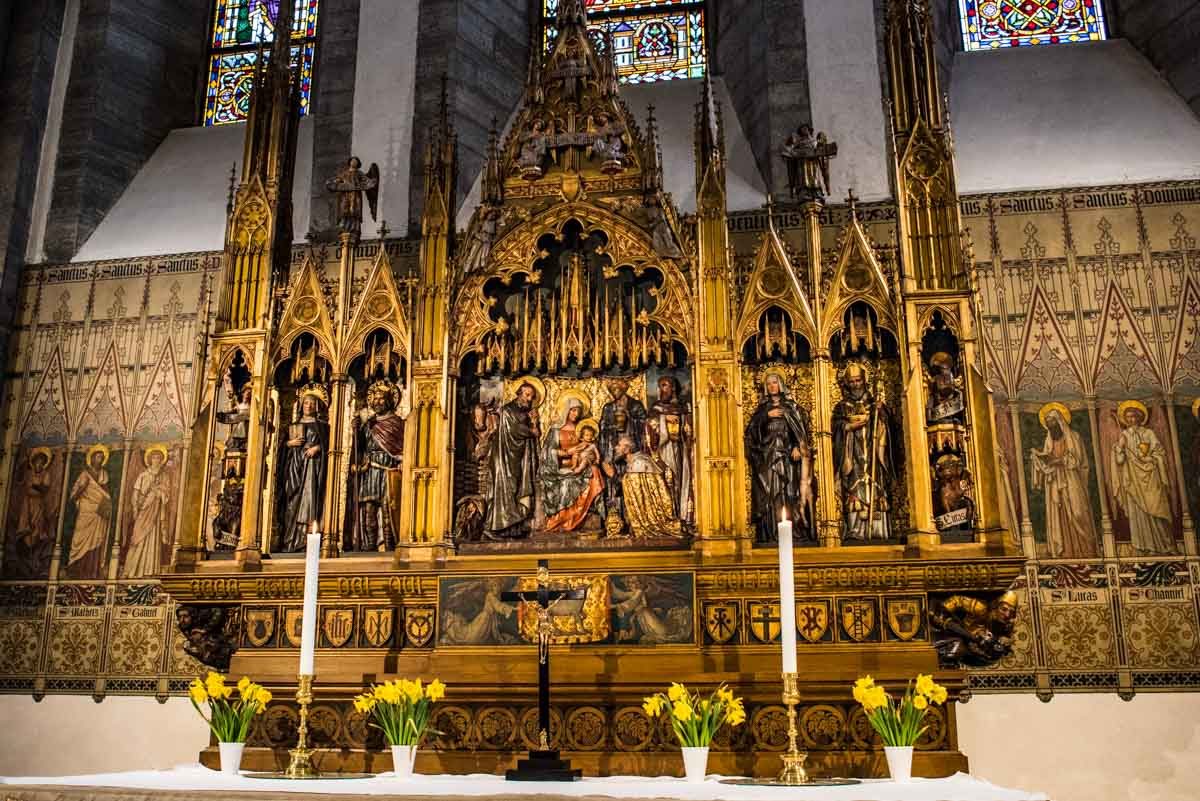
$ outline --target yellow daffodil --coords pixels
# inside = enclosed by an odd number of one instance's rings
[[[727,704],[731,703],[734,699],[733,691],[725,686],[723,685],[717,689],[716,694],[719,700]]]
[[[368,713],[373,709],[377,701],[376,697],[371,693],[364,693],[355,697],[353,703],[356,710],[361,713]]]
[[[675,719],[681,722],[686,722],[692,719],[695,713],[691,705],[684,700],[675,700],[672,710],[672,714]]]
[[[888,697],[886,692],[883,687],[875,685],[868,689],[864,690],[860,702],[868,712],[887,705],[888,703]]]
[[[746,716],[744,709],[739,706],[735,707],[731,707],[727,714],[726,721],[732,726],[738,726],[745,722]]]
[[[681,684],[676,682],[671,684],[670,688],[668,690],[668,697],[673,702],[678,702],[687,697],[687,689]]]
[[[254,699],[254,701],[258,704],[260,712],[264,710],[268,703],[272,700],[273,696],[271,692],[260,686],[256,688]]]
[[[872,676],[868,675],[867,676],[857,679],[855,683],[855,689],[866,690],[874,686],[874,680]]]
[[[405,694],[410,702],[415,703],[423,697],[425,691],[419,678],[414,681],[408,683],[408,685],[405,689]]]
[[[427,698],[432,701],[437,701],[445,696],[445,685],[438,679],[436,678],[427,685],[425,693]]]
[[[216,699],[223,699],[232,696],[232,688],[226,687],[224,676],[215,672],[210,672],[205,679],[205,683],[207,692],[210,697]]]
[[[662,697],[658,694],[644,698],[643,709],[649,717],[656,717],[661,714],[663,707]]]
[[[918,674],[915,685],[915,692],[920,695],[929,696],[931,695],[934,684],[932,676],[928,674]]]
[[[209,697],[204,684],[199,679],[195,679],[190,684],[188,690],[189,696],[196,705],[202,704],[207,702]]]
[[[702,699],[700,705],[701,710],[705,713],[709,711],[712,705],[710,699]]]
[[[914,707],[919,710],[924,710],[928,707],[929,703],[926,696],[918,693],[913,696],[912,702]]]
[[[866,691],[865,689],[856,685],[852,691],[853,696],[856,702],[860,704],[865,704],[865,700]]]
[[[948,697],[948,693],[945,687],[935,684],[932,689],[929,697],[932,702],[939,705],[945,703]]]

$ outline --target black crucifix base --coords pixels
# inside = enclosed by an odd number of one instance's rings
[[[539,668],[538,673],[539,749],[531,750],[528,758],[519,760],[516,768],[506,771],[506,779],[513,781],[574,781],[582,778],[582,770],[571,768],[570,761],[559,758],[559,752],[549,748],[550,704],[549,639],[549,632],[541,629],[550,625],[550,609],[554,603],[565,599],[580,600],[586,596],[586,589],[550,589],[548,561],[543,559],[538,562],[537,591],[503,593],[500,599],[510,602],[520,602],[537,604],[539,612]]]
[[[531,750],[528,758],[519,760],[516,768],[506,770],[506,779],[513,781],[574,781],[581,778],[583,770],[572,768],[569,760],[561,759],[557,750]]]

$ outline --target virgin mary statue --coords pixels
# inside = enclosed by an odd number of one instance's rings
[[[543,507],[546,520],[545,531],[574,531],[599,527],[603,516],[598,508],[603,503],[600,499],[604,486],[596,437],[599,428],[595,422],[587,419],[587,409],[579,398],[567,397],[561,420],[552,425],[543,442],[543,452],[541,462],[541,480],[543,492]]]

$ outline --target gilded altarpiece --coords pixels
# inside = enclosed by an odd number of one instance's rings
[[[894,681],[937,666],[945,614],[1012,614],[1011,646],[968,671],[947,663],[941,672],[960,703],[976,692],[1187,690],[1200,683],[1200,572],[1192,504],[1200,434],[1200,184],[1170,184],[963,197],[955,210],[934,114],[911,130],[934,161],[903,155],[908,190],[938,192],[937,254],[911,255],[902,238],[926,235],[896,221],[912,203],[827,205],[821,197],[745,212],[725,208],[723,130],[706,84],[696,111],[697,215],[680,216],[665,190],[655,124],[639,127],[620,98],[605,43],[584,34],[582,4],[561,2],[554,50],[531,66],[529,89],[508,136],[489,145],[480,202],[465,232],[453,231],[454,134],[444,119],[427,154],[420,238],[366,242],[342,229],[335,245],[296,248],[272,265],[270,298],[240,328],[224,316],[238,250],[121,262],[31,266],[24,272],[16,355],[6,379],[0,602],[0,686],[5,692],[175,695],[205,664],[265,678],[281,700],[254,724],[250,758],[264,768],[294,741],[298,712],[286,697],[295,680],[303,578],[280,524],[298,505],[326,536],[318,612],[317,700],[309,713],[310,736],[332,765],[385,770],[378,740],[348,701],[364,681],[395,673],[440,675],[452,692],[437,709],[431,766],[493,771],[537,743],[529,611],[501,596],[529,582],[535,558],[549,554],[555,577],[588,589],[594,603],[560,619],[550,743],[572,752],[589,771],[662,772],[674,744],[665,724],[645,718],[639,698],[668,679],[735,681],[748,697],[748,725],[718,737],[715,770],[766,769],[788,734],[778,680],[779,605],[774,543],[748,468],[767,448],[747,432],[758,418],[787,415],[788,513],[797,514],[796,622],[806,680],[799,722],[801,743],[828,772],[880,772],[883,758],[848,685],[862,671]],[[951,704],[933,714],[917,769],[942,774],[962,767]],[[873,436],[862,458],[850,433],[866,428]]]

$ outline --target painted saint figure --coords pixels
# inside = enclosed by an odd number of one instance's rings
[[[1123,430],[1112,449],[1110,461],[1110,475],[1114,485],[1113,492],[1117,508],[1127,515],[1132,545],[1138,555],[1154,555],[1174,553],[1173,519],[1168,490],[1168,472],[1166,452],[1156,433],[1145,425],[1149,414],[1146,406],[1134,399],[1119,404],[1117,415]]]
[[[342,232],[360,235],[363,218],[362,197],[366,193],[372,220],[376,219],[376,212],[380,172],[377,164],[372,164],[366,173],[362,172],[360,159],[352,156],[338,173],[326,182],[326,189],[337,196],[337,225]]]
[[[280,533],[279,551],[297,552],[305,550],[307,534],[312,523],[320,521],[323,510],[329,440],[329,424],[319,418],[327,396],[324,389],[318,386],[311,386],[302,390],[299,405],[299,419],[290,425],[284,467],[283,517],[284,525]]]
[[[357,517],[350,549],[354,551],[385,551],[394,548],[399,525],[404,439],[404,419],[396,410],[397,387],[389,381],[375,381],[367,390],[367,407],[359,411],[357,419],[355,469],[358,475],[357,492]]]
[[[633,444],[632,451],[638,451],[644,441],[646,421],[646,409],[641,401],[628,395],[629,383],[626,378],[617,378],[608,382],[607,387],[612,399],[603,406],[600,418],[600,432],[599,445],[602,458],[606,465],[604,470],[610,477],[605,486],[605,505],[609,516],[623,517],[621,490],[621,480],[626,470],[626,459],[616,459],[617,445],[621,437],[629,437]]]
[[[805,531],[812,503],[812,468],[810,424],[807,413],[787,394],[782,378],[776,373],[769,373],[764,380],[764,394],[745,431],[745,447],[751,473],[751,513],[758,543],[777,542],[777,526],[782,518],[800,520],[799,532]]]
[[[50,493],[54,482],[50,468],[53,462],[53,453],[49,448],[37,447],[31,450],[26,458],[24,475],[13,496],[14,502],[19,504],[16,529],[10,535],[5,561],[5,573],[7,577],[19,579],[43,578],[48,570],[52,552],[57,509],[50,506]]]
[[[662,467],[666,481],[671,493],[676,518],[684,523],[690,523],[694,518],[694,506],[692,484],[691,444],[693,433],[691,411],[679,398],[680,384],[673,376],[662,376],[658,381],[658,398],[651,406],[647,420],[647,443],[650,451]]]
[[[72,486],[70,498],[76,509],[75,521],[67,564],[68,575],[74,578],[101,578],[106,552],[106,548],[114,507],[109,487],[110,478],[107,468],[109,449],[102,445],[95,445],[87,451],[85,467]]]
[[[891,536],[890,517],[890,495],[894,474],[890,437],[891,429],[891,413],[887,404],[868,387],[868,372],[863,366],[853,363],[845,368],[841,381],[843,397],[834,407],[832,415],[833,461],[841,493],[844,538],[861,541],[887,539]]]
[[[163,546],[170,545],[173,532],[169,513],[172,491],[170,477],[164,468],[167,460],[168,452],[164,445],[150,445],[143,454],[145,469],[136,479],[130,500],[132,521],[127,549],[121,571],[122,578],[139,578],[152,576],[159,572]]]
[[[485,531],[490,538],[511,539],[527,536],[529,521],[534,511],[535,489],[538,472],[538,442],[540,431],[537,408],[542,400],[533,384],[526,381],[519,386],[515,397],[501,407],[490,446],[489,465],[491,496],[484,524]]]
[[[1049,403],[1042,407],[1039,417],[1046,434],[1042,449],[1032,448],[1030,453],[1033,488],[1045,490],[1046,533],[1051,556],[1057,558],[1086,558],[1095,556],[1098,540],[1088,490],[1089,466],[1086,447],[1081,436],[1070,427],[1071,412],[1060,403]]]

